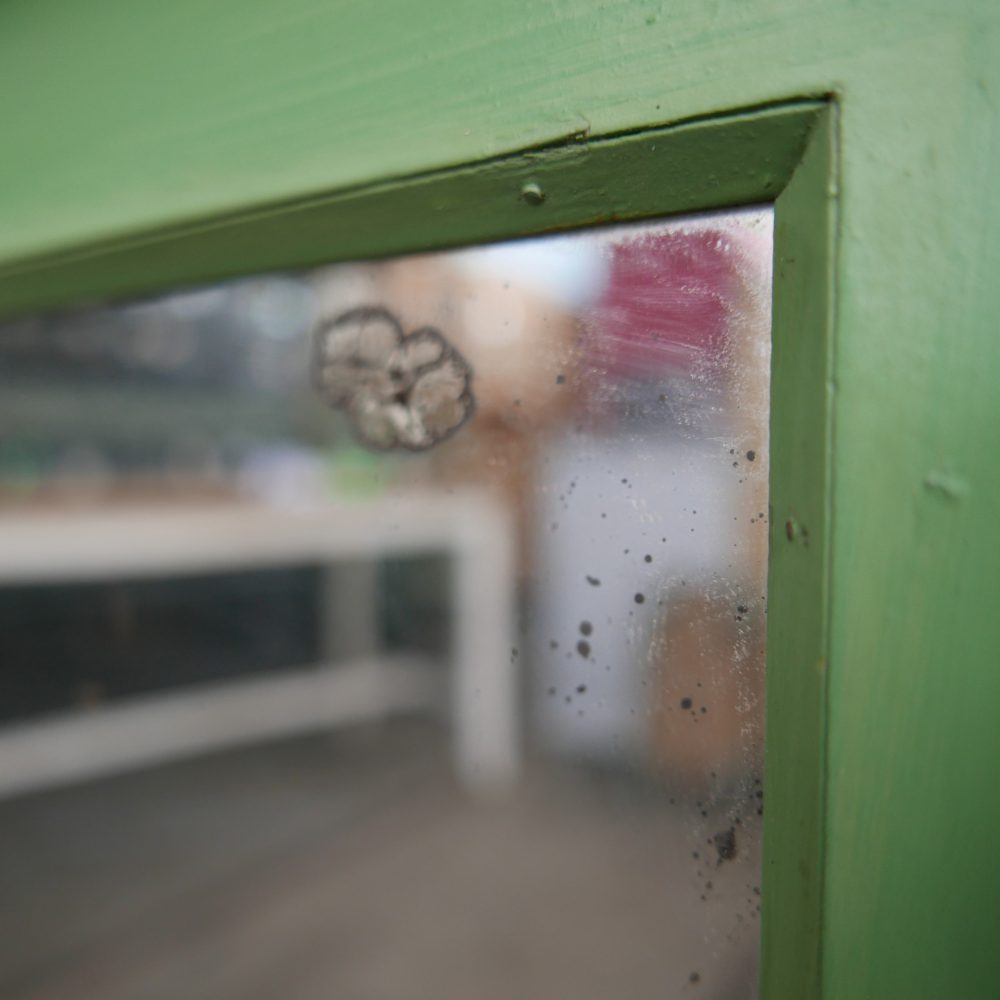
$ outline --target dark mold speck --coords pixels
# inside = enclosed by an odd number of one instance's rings
[[[585,640],[582,639],[576,643],[576,649],[580,656],[586,658],[590,657],[591,649],[590,644]]]
[[[731,828],[716,833],[713,838],[713,842],[717,852],[720,861],[727,861],[733,859],[737,853],[736,834],[735,828]]]

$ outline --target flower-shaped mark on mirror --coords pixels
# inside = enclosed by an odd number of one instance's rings
[[[369,447],[384,450],[400,447],[412,450],[426,450],[452,434],[468,420],[475,408],[471,390],[472,370],[465,358],[434,328],[423,327],[406,336],[395,315],[380,307],[358,307],[320,324],[315,333],[314,372],[316,384],[331,405],[346,411],[359,438]]]

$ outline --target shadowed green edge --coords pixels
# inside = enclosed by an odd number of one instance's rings
[[[259,208],[17,261],[0,268],[0,317],[90,302],[132,298],[183,285],[201,284],[241,275],[486,242],[581,227],[775,201],[775,254],[771,427],[771,494],[763,912],[762,995],[769,1000],[799,1000],[820,995],[825,779],[825,670],[828,657],[829,508],[832,435],[830,382],[835,218],[834,107],[820,101],[793,102],[600,139],[583,138],[474,164]]]

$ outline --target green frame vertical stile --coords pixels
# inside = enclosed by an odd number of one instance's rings
[[[0,317],[97,301],[120,300],[241,275],[452,247],[594,226],[770,202],[775,204],[775,256],[771,426],[771,493],[762,970],[763,996],[771,1000],[819,997],[824,865],[825,730],[830,554],[828,524],[832,437],[830,384],[835,218],[834,104],[809,98],[602,137],[578,136],[563,142],[460,166],[135,233],[0,265]]]
[[[762,979],[764,997],[819,997],[822,992],[822,945],[826,840],[827,684],[829,657],[829,594],[832,571],[831,520],[833,437],[833,350],[837,204],[836,105],[831,104],[818,120],[800,164],[775,203],[770,444],[770,489],[765,771]]]

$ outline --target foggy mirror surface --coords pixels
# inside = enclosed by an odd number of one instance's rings
[[[136,302],[11,321],[0,327],[0,891],[0,995],[6,998],[313,998],[753,998],[760,933],[772,212],[761,208],[233,281]]]

